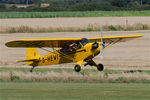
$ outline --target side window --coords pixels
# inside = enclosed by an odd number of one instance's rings
[[[61,49],[59,50],[63,53],[66,53],[75,52],[76,50],[81,48],[82,47],[81,42],[80,44],[77,40],[77,42],[75,42],[65,46]]]
[[[68,46],[65,46],[61,49],[59,50],[63,53],[67,53],[69,48]]]

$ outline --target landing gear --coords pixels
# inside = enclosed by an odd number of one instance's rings
[[[75,65],[74,69],[77,73],[78,72],[81,70],[81,66],[79,65]]]
[[[104,68],[103,64],[98,64],[97,66],[97,70],[102,71],[104,70]]]
[[[102,64],[98,64],[98,65],[91,59],[86,60],[87,63],[83,65],[86,66],[88,65],[97,67],[98,72],[99,71],[103,71],[104,69],[104,65]]]
[[[83,65],[85,66],[89,65],[92,66],[93,66],[93,64],[87,63]]]
[[[36,67],[34,66],[33,65],[30,71],[31,72],[33,72],[33,69]]]

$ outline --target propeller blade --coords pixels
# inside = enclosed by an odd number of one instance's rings
[[[104,57],[103,58],[104,54],[104,45],[102,32],[101,30],[101,37],[100,50],[100,58],[103,59]]]
[[[103,59],[104,53],[104,44],[102,42],[100,45],[100,58]]]

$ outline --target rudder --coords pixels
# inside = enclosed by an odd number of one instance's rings
[[[39,59],[40,56],[38,52],[35,48],[26,48],[26,60],[28,60]],[[33,63],[33,61],[27,61],[26,63],[30,65],[34,64]]]
[[[40,57],[40,56],[38,52],[35,48],[27,48],[26,51],[26,58],[27,60],[32,59],[36,59]]]

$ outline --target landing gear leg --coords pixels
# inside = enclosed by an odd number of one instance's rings
[[[97,67],[97,70],[102,71],[104,70],[104,65],[102,64],[98,64],[98,65],[91,59],[87,60],[87,63],[85,65],[85,66],[88,65]]]
[[[81,66],[77,64],[78,65],[75,65],[74,69],[77,73],[78,72],[81,70]]]
[[[104,70],[104,65],[102,64],[98,64],[97,66],[97,70],[102,71]]]
[[[31,72],[33,72],[33,69],[36,67],[34,66],[33,65],[30,71]]]

